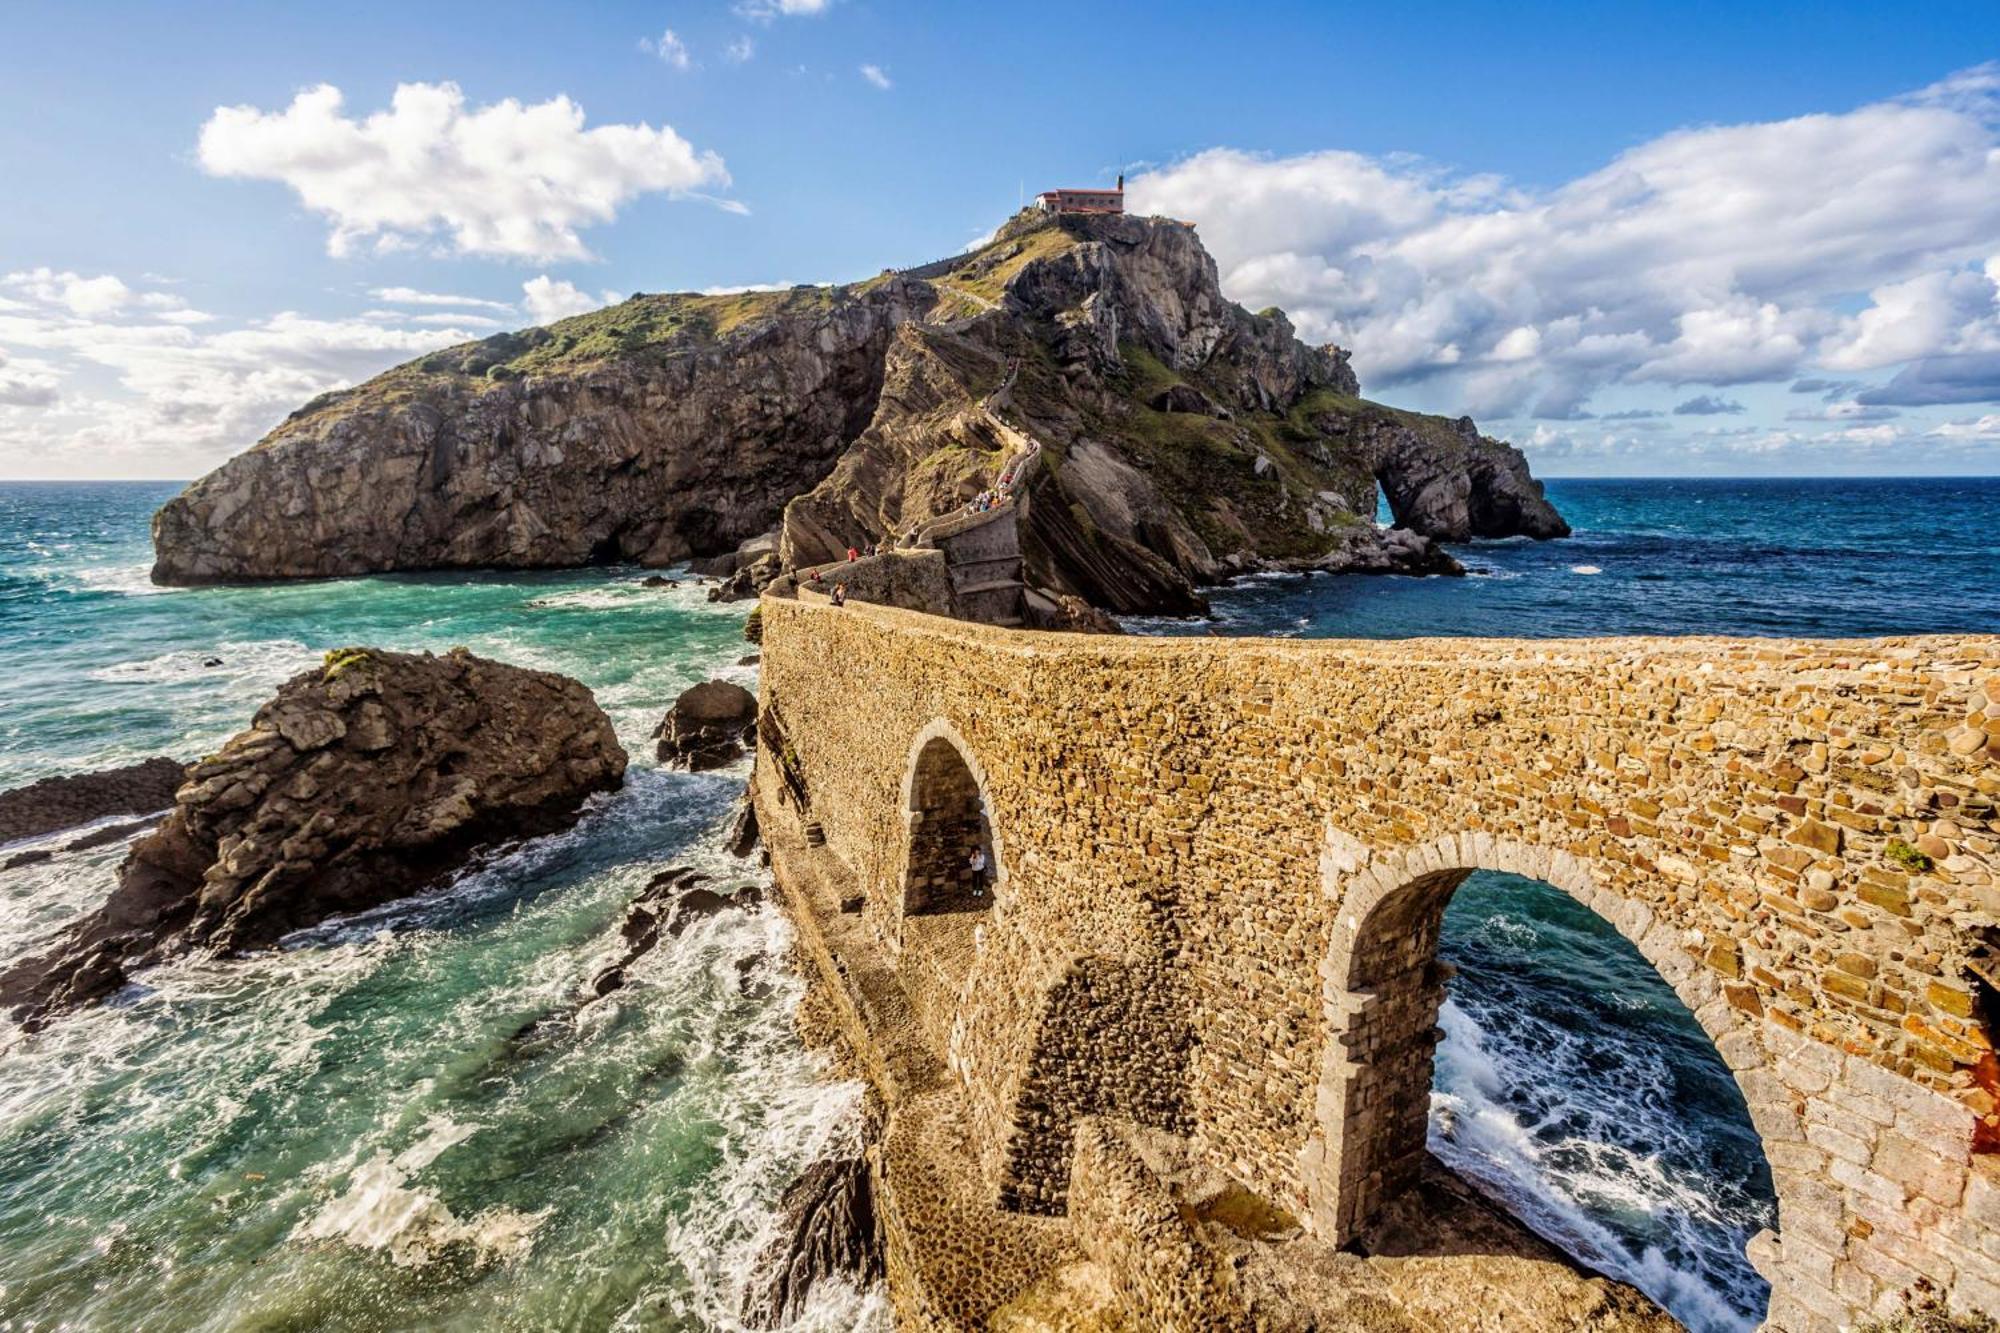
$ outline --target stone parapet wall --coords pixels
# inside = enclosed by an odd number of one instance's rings
[[[996,1201],[1008,1185],[1009,1161],[1065,1159],[1068,1146],[1016,1142],[1026,1112],[1037,1106],[1038,1052],[1065,1020],[1052,1003],[1082,958],[1140,965],[1156,954],[1161,921],[1174,931],[1170,960],[1187,999],[1184,1125],[1206,1162],[1330,1236],[1372,1208],[1365,1182],[1391,1191],[1410,1103],[1368,1033],[1405,1031],[1435,1002],[1429,918],[1466,872],[1487,868],[1530,874],[1566,891],[1614,923],[1676,988],[1737,1076],[1780,1185],[1779,1237],[1761,1237],[1752,1257],[1774,1279],[1773,1326],[1814,1330],[1893,1301],[1898,1279],[1919,1272],[1988,1300],[1981,1257],[2000,1259],[1990,1169],[1975,1137],[1995,1108],[1980,1071],[1991,1051],[1964,966],[1977,930],[2000,919],[2000,640],[1972,637],[1849,642],[1721,639],[1385,642],[1143,639],[1016,633],[854,604],[842,609],[767,598],[763,606],[765,698],[780,702],[828,849],[850,870],[873,931],[897,941],[909,834],[906,782],[919,736],[950,733],[977,775],[1000,876],[943,1054],[961,1081]],[[1054,1135],[1074,1135],[1075,1116],[1025,1116]],[[1380,1142],[1352,1133],[1381,1104]]]

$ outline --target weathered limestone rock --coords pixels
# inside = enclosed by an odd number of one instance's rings
[[[674,867],[656,874],[630,904],[619,929],[623,947],[616,959],[598,970],[587,987],[590,998],[600,998],[625,986],[630,967],[657,947],[662,937],[677,938],[696,921],[731,907],[749,907],[761,901],[761,890],[752,884],[726,895],[705,887],[709,877],[689,867]]]
[[[1281,312],[1249,313],[1222,295],[1215,265],[1190,227],[1167,219],[1022,215],[964,260],[856,285],[720,297],[643,295],[604,311],[435,353],[304,407],[263,440],[171,500],[155,517],[156,581],[178,584],[439,567],[550,567],[623,560],[659,565],[693,557],[717,602],[752,597],[777,575],[896,540],[1006,482],[1014,491],[1029,585],[1116,612],[1194,613],[1206,608],[1195,587],[1255,566],[1327,556],[1374,512],[1378,477],[1403,527],[1434,539],[1566,532],[1516,452],[1471,427],[1363,402],[1344,349],[1303,345]],[[1013,476],[1032,442],[1040,448],[1033,476]],[[1437,562],[1422,551],[1410,571],[1433,572]],[[1376,554],[1393,566],[1404,548],[1383,546]]]
[[[434,353],[364,384],[308,403],[263,440],[170,500],[154,518],[155,582],[181,584],[443,567],[560,568],[621,559],[655,565],[726,551],[772,528],[784,503],[821,479],[874,410],[885,344],[896,325],[921,313],[933,296],[924,285],[892,280],[864,289],[823,289],[726,298],[640,296],[606,311]]]
[[[156,757],[139,763],[92,773],[47,778],[0,794],[0,843],[33,837],[90,822],[115,814],[141,814],[167,809],[183,779],[186,766],[170,758]]]
[[[102,998],[122,984],[124,972],[201,948],[227,951],[268,945],[290,930],[406,895],[450,873],[481,845],[554,831],[572,822],[586,796],[621,783],[626,761],[609,721],[583,685],[564,677],[488,661],[458,650],[438,658],[352,648],[329,654],[324,669],[294,677],[222,751],[190,767],[163,827],[133,848],[106,905],[58,935],[50,949],[0,974],[0,1002],[32,1028],[60,1009]]]
[[[936,281],[947,294],[976,283],[1001,293],[995,309],[901,328],[887,349],[883,391],[874,419],[823,483],[786,507],[780,563],[803,568],[916,531],[994,485],[1034,442],[1039,466],[1014,491],[1027,584],[1049,598],[1068,594],[1114,612],[1190,614],[1206,609],[1195,587],[1255,568],[1314,566],[1360,572],[1451,573],[1458,568],[1430,539],[1567,532],[1515,451],[1479,436],[1472,426],[1364,403],[1343,350],[1305,347],[1279,312],[1252,315],[1222,297],[1214,264],[1188,227],[1158,219],[1078,217],[1017,220],[990,250]],[[1371,526],[1379,476],[1410,539],[1382,538]]]
[[[711,680],[686,689],[677,699],[652,735],[658,740],[657,750],[660,761],[697,771],[720,767],[740,758],[756,727],[757,698],[742,687],[726,681]]]

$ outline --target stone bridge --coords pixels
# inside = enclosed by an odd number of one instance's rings
[[[764,708],[755,793],[777,875],[835,1000],[833,1023],[890,1108],[884,1183],[893,1275],[905,1275],[897,1305],[911,1323],[975,1325],[1028,1267],[1081,1242],[1062,1230],[1099,1121],[1156,1127],[1186,1138],[1203,1162],[1333,1246],[1357,1241],[1419,1175],[1445,967],[1435,957],[1443,907],[1472,870],[1508,871],[1546,881],[1612,922],[1675,989],[1733,1073],[1773,1171],[1779,1225],[1752,1240],[1749,1259],[1772,1283],[1768,1328],[1825,1331],[1894,1307],[1901,1290],[1926,1277],[1959,1306],[2000,1312],[2000,1164],[1991,986],[1978,976],[2000,905],[2000,638],[1926,638],[1848,642],[1704,639],[1317,641],[1121,638],[1015,632],[804,595],[762,602]],[[957,1251],[974,1290],[940,1290],[930,1248]]]

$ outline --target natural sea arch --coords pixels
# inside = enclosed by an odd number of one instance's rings
[[[1434,1139],[1447,1161],[1457,1157],[1480,1186],[1505,1192],[1506,1182],[1478,1169],[1480,1125],[1451,1118],[1536,1107],[1551,1115],[1563,1115],[1560,1089],[1511,1092],[1492,1079],[1493,1103],[1471,1108],[1445,1097],[1436,1123],[1432,1115],[1438,1049],[1448,1039],[1459,1062],[1482,1060],[1479,1030],[1463,1009],[1446,1010],[1455,968],[1441,956],[1447,907],[1470,877],[1482,877],[1473,892],[1490,896],[1512,876],[1516,893],[1560,894],[1622,935],[1637,965],[1651,966],[1708,1041],[1736,1055],[1738,1081],[1712,1098],[1714,1105],[1747,1119],[1746,1131],[1757,1143],[1748,1194],[1769,1190],[1769,1166],[1761,1161],[1761,1139],[1786,1136],[1792,1108],[1754,1095],[1761,1084],[1741,1082],[1744,1052],[1755,1049],[1746,1026],[1643,906],[1600,892],[1580,860],[1500,839],[1469,835],[1379,856],[1333,838],[1323,868],[1340,907],[1324,967],[1327,1041],[1318,1100],[1320,1126],[1312,1148],[1315,1230],[1343,1245],[1361,1238],[1382,1208],[1415,1184]],[[1700,1327],[1724,1329],[1737,1321],[1720,1299],[1688,1290],[1675,1311]],[[1562,1231],[1552,1210],[1535,1215],[1537,1199],[1502,1199],[1546,1234]],[[1576,1232],[1550,1237],[1574,1250],[1591,1248],[1588,1219],[1578,1216]],[[1479,1072],[1456,1068],[1457,1092],[1479,1098]],[[1675,1294],[1667,1276],[1628,1272],[1627,1279],[1648,1277],[1656,1299]],[[1718,1055],[1702,1072],[1720,1076],[1730,1068]],[[1737,1299],[1761,1301],[1767,1294],[1752,1284]],[[1601,1265],[1604,1255],[1581,1254]]]

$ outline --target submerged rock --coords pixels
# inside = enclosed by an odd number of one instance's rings
[[[862,1156],[817,1161],[786,1190],[780,1205],[780,1231],[759,1265],[770,1270],[770,1278],[746,1297],[743,1319],[752,1327],[773,1329],[797,1318],[813,1286],[823,1278],[841,1274],[864,1286],[879,1280],[885,1269],[868,1162]]]
[[[711,680],[684,690],[652,734],[658,742],[657,753],[661,762],[698,771],[724,766],[742,756],[754,729],[757,710],[756,697],[743,687],[725,681]]]
[[[752,883],[727,894],[705,887],[710,877],[690,867],[680,866],[657,873],[633,900],[619,928],[624,947],[618,957],[598,971],[586,987],[589,998],[600,998],[624,987],[631,967],[657,947],[662,937],[677,938],[696,921],[726,909],[752,906],[762,901],[762,889]]]
[[[51,948],[0,973],[0,1003],[32,1029],[58,1010],[101,998],[123,985],[123,973],[197,949],[234,950],[268,945],[290,930],[404,896],[446,876],[481,846],[555,831],[573,822],[586,796],[621,784],[627,760],[608,719],[583,685],[565,677],[476,658],[460,648],[440,658],[353,648],[328,654],[324,669],[294,677],[223,750],[188,769],[165,824],[132,848],[107,904],[59,934]]]
[[[144,814],[170,807],[186,771],[184,764],[166,757],[156,757],[131,765],[78,775],[47,778],[0,794],[0,844],[81,825],[115,814]]]

